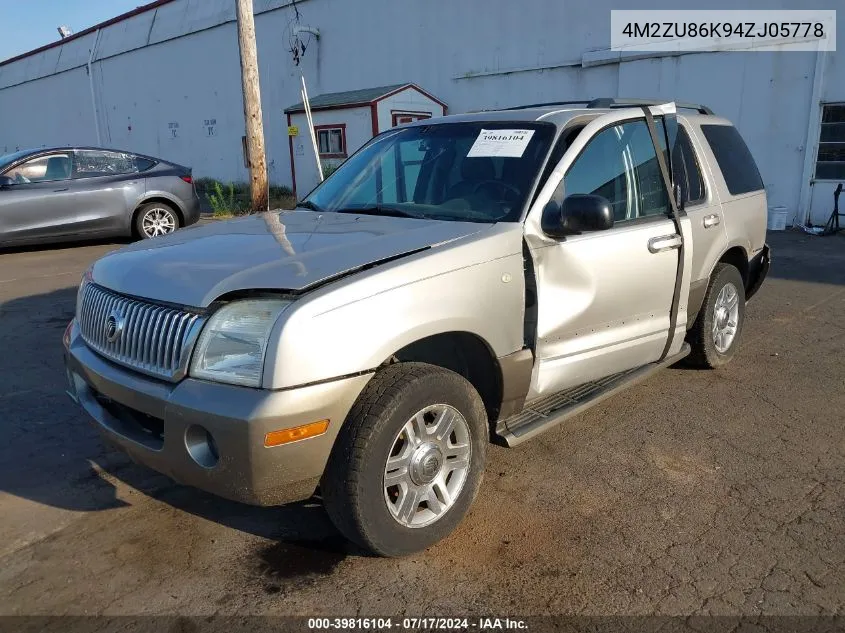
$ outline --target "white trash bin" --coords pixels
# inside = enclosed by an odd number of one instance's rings
[[[782,231],[786,229],[787,219],[787,208],[783,206],[776,206],[768,209],[768,216],[767,229],[773,231]]]

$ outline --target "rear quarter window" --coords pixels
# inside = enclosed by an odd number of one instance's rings
[[[136,167],[138,172],[142,172],[146,171],[150,169],[158,163],[154,160],[143,157],[137,156],[134,158]]]
[[[728,125],[709,125],[701,125],[701,129],[712,150],[726,183],[730,195],[737,195],[760,190],[764,188],[760,174],[755,162],[746,144],[735,127]]]

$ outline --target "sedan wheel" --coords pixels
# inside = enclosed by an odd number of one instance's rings
[[[153,205],[142,212],[140,224],[140,232],[144,238],[150,238],[168,234],[174,232],[178,226],[178,221],[173,211],[170,209],[160,205]]]

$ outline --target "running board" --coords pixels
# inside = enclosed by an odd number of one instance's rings
[[[690,346],[685,342],[679,353],[664,360],[619,373],[563,391],[553,394],[530,403],[519,413],[497,424],[496,435],[507,447],[513,447],[551,428],[597,404],[611,396],[644,380],[657,371],[678,362],[690,353]]]

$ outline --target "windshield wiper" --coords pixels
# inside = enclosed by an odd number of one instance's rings
[[[356,208],[345,208],[334,210],[338,213],[370,215],[380,215],[394,217],[398,217],[418,219],[427,219],[425,215],[416,214],[393,207],[378,205]]]
[[[303,208],[317,212],[321,212],[324,210],[311,201],[306,200],[296,204],[296,207]]]

